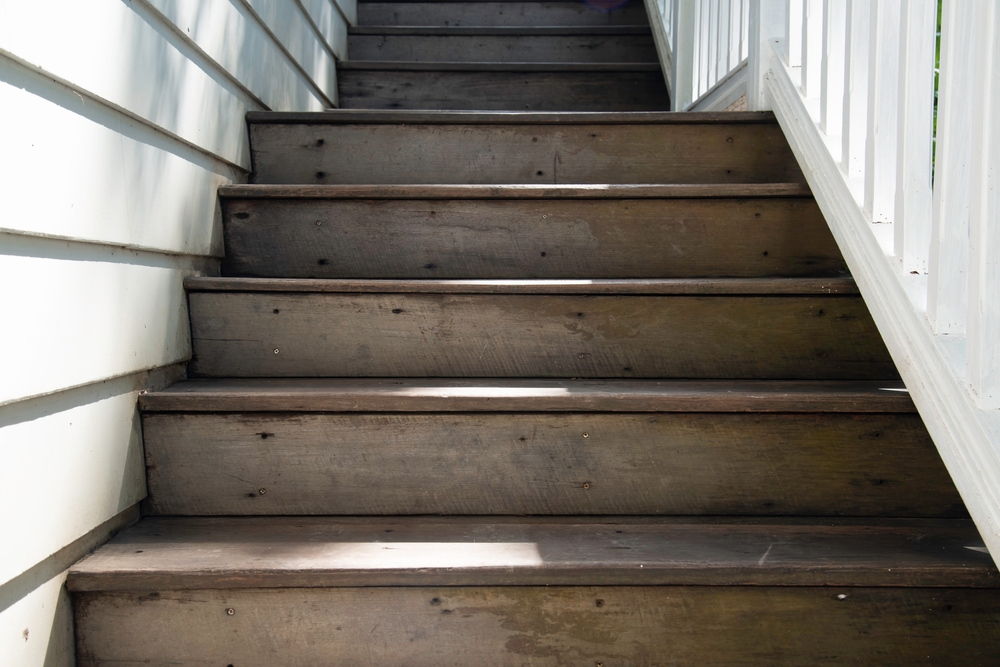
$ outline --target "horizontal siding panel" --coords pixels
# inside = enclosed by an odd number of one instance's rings
[[[347,60],[347,29],[348,25],[332,0],[301,0],[301,4],[322,35],[325,42],[338,60]]]
[[[5,123],[0,124],[0,141],[5,156],[0,162],[0,195],[3,213],[0,229],[193,255],[221,255],[222,249],[217,214],[217,187],[243,179],[243,173],[206,158],[197,164],[168,150],[177,147],[128,116],[83,100],[64,86],[46,80],[37,91],[46,97],[0,82],[0,108],[4,109]],[[5,63],[0,60],[0,79],[17,79],[6,76]]]
[[[177,36],[165,36],[166,29],[152,26],[119,0],[24,2],[17,0],[1,0],[0,47],[20,58],[80,87],[223,159],[247,169],[250,165],[244,118],[246,111],[260,108],[237,87],[229,89],[196,65],[171,42]]]
[[[182,279],[196,272],[201,262],[190,257],[153,255],[120,249],[12,235],[0,235],[0,282],[4,287],[4,321],[18,325],[0,328],[0,342],[7,355],[0,381],[0,404],[176,362],[189,358],[190,350],[187,308]]]
[[[319,38],[309,25],[307,16],[303,12],[300,6],[290,0],[233,0],[243,2],[255,12],[320,90],[335,106],[337,102],[337,90],[336,63]]]
[[[0,407],[0,461],[0,507],[21,509],[0,513],[0,531],[6,544],[18,544],[18,548],[0,550],[0,582],[8,581],[141,500],[146,494],[141,428],[136,405],[138,392],[148,384],[161,385],[180,374],[180,366],[166,370],[140,374],[86,386],[53,396]]]
[[[165,19],[173,24],[204,52],[222,69],[242,84],[272,110],[321,110],[326,106],[313,90],[312,83],[308,81],[250,13],[228,0],[147,0]]]

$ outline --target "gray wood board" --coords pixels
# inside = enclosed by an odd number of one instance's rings
[[[218,190],[220,198],[235,200],[263,199],[316,200],[360,199],[373,200],[497,200],[508,199],[535,200],[539,199],[560,200],[673,199],[705,199],[728,198],[739,199],[812,197],[808,185],[796,183],[750,183],[746,184],[663,184],[647,185],[618,184],[612,185],[602,184],[558,186],[541,184],[461,185],[426,184],[422,185],[372,185],[362,184],[334,185],[295,185],[245,184],[223,185]]]
[[[361,123],[394,124],[529,125],[696,125],[716,124],[729,125],[762,124],[777,125],[776,119],[772,111],[691,112],[656,111],[638,112],[544,112],[467,110],[461,111],[433,110],[374,110],[327,109],[320,111],[297,112],[281,111],[247,111],[247,125],[264,124],[357,124]],[[373,63],[362,63],[362,69],[372,67]],[[426,65],[414,66],[426,69]]]
[[[666,296],[751,295],[768,296],[791,295],[859,295],[856,283],[849,277],[805,278],[664,278],[620,279],[376,279],[215,277],[193,276],[184,279],[185,288],[191,291],[242,292],[336,293],[349,294],[373,293],[412,294],[584,295],[657,295]]]
[[[424,71],[388,70],[367,71],[338,67],[338,96],[341,107],[359,109],[450,109],[569,111],[641,111],[670,109],[669,98],[661,71],[620,71],[606,70],[584,71],[452,71],[442,68]]]
[[[1000,598],[994,590],[967,589],[823,587],[468,587],[360,588],[110,593],[83,593],[75,596],[77,663],[81,667],[239,666],[404,665],[410,667],[454,665],[538,666],[748,666],[848,664],[912,667],[916,665],[993,667],[1000,652]]]
[[[72,568],[67,582],[72,591],[217,589],[358,586],[581,585],[981,586],[1000,587],[997,571],[986,551],[971,521],[854,522],[837,525],[749,522],[739,523],[678,521],[671,519],[639,519],[624,523],[606,519],[515,519],[495,522],[488,518],[255,518],[149,518],[118,536]]]
[[[530,27],[539,26],[560,26],[649,25],[643,3],[634,1],[610,11],[597,9],[580,2],[358,2],[359,26],[514,26]]]
[[[145,413],[143,420],[149,491],[148,515],[191,515],[594,514],[884,516],[935,517],[968,516],[924,426],[916,414],[591,414],[485,413],[461,414]]]
[[[312,412],[532,412],[561,411],[584,412],[882,412],[907,413],[916,411],[907,391],[897,382],[656,381],[652,380],[512,380],[396,379],[284,378],[238,379],[188,379],[161,390],[139,394],[139,406],[146,412],[262,412],[273,411]]]
[[[861,297],[611,296],[476,294],[384,294],[193,292],[189,294],[194,358],[190,367],[192,376],[239,377],[454,377],[776,379],[894,379],[899,377]]]
[[[380,34],[349,34],[348,47],[352,61],[398,61],[429,62],[453,61],[530,62],[596,62],[600,63],[621,62],[655,62],[658,56],[652,36],[647,29],[645,35],[557,34],[477,34],[485,31],[465,31],[455,34],[394,34],[385,30]]]
[[[845,274],[847,266],[813,198],[736,199],[498,200],[272,200],[223,198],[226,254],[224,269],[226,275],[299,278],[602,278],[828,276]]]
[[[725,124],[597,124],[593,125],[461,124],[274,124],[252,123],[250,127],[256,182],[294,184],[562,184],[609,184],[802,183],[804,179],[778,125],[769,123]]]

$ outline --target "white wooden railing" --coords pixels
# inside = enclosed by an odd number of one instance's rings
[[[700,110],[705,111],[723,110],[746,93],[746,64],[749,51],[749,12],[750,0],[645,0],[664,70],[673,110],[678,111]]]
[[[932,438],[993,555],[1000,554],[1000,3],[995,0],[941,0],[941,39],[935,140],[935,52],[938,0],[751,0],[749,10],[748,107],[773,110],[799,162]]]

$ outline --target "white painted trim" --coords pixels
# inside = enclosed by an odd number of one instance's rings
[[[745,60],[738,67],[731,72],[686,109],[686,111],[701,111],[705,112],[722,111],[727,108],[747,92],[748,68],[747,61]]]
[[[919,289],[920,276],[912,276],[885,255],[838,165],[833,159],[798,90],[797,77],[772,53],[769,59],[771,67],[765,78],[765,93],[855,279],[878,328],[954,482],[991,553],[1000,554],[1000,455],[993,445],[1000,441],[1000,411],[979,409],[966,385],[960,356],[952,349],[965,343],[960,337],[933,334],[923,313],[914,307],[910,294]]]
[[[662,18],[659,12],[657,0],[643,0],[649,20],[663,75],[672,102],[675,93],[673,79],[673,58],[670,48],[670,44]]]

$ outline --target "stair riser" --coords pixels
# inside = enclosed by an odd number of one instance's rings
[[[646,111],[670,110],[669,97],[660,71],[562,71],[540,72],[490,71],[421,71],[338,69],[339,100],[341,108],[352,109],[500,110],[513,111]]]
[[[348,40],[351,61],[455,62],[608,62],[656,62],[658,56],[651,35],[620,35],[616,36],[584,35],[491,36],[427,35],[351,35]]]
[[[250,123],[256,183],[303,184],[535,184],[766,183],[805,182],[778,125],[774,124],[522,125],[284,124]]]
[[[145,414],[143,420],[150,497],[146,512],[159,515],[365,515],[432,514],[582,515],[588,514],[875,516],[965,517],[964,507],[917,415],[800,414],[796,415],[708,414],[338,414],[252,413],[248,414]]]
[[[819,379],[887,379],[897,377],[894,366],[860,297],[684,297],[624,296],[260,293],[194,292],[190,296],[194,358],[190,368],[194,376],[241,377],[587,377]]]
[[[359,25],[366,26],[516,26],[520,27],[565,26],[649,25],[643,2],[633,1],[624,7],[608,12],[595,9],[581,2],[398,2],[358,3]]]
[[[161,592],[84,594],[76,597],[77,653],[79,667],[206,665],[247,666],[357,664],[435,666],[446,664],[565,666],[568,655],[581,665],[681,665],[793,665],[840,664],[993,666],[1000,648],[1000,600],[995,591],[970,589],[825,588],[627,587],[594,587],[363,588]]]
[[[813,199],[585,200],[357,200],[223,199],[226,247],[225,274],[231,276],[308,278],[598,278],[830,276],[845,272],[844,261]]]

